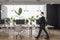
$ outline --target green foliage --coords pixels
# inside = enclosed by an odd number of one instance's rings
[[[26,24],[30,21],[28,19],[25,20]]]
[[[6,22],[10,22],[10,18],[8,18],[7,17]]]
[[[12,18],[7,18],[6,20],[8,23],[15,22],[15,19],[11,17]]]
[[[22,8],[19,8],[18,12],[19,14],[19,16],[22,12]]]
[[[30,20],[30,24],[32,24],[33,21],[34,23],[34,19],[35,19],[33,15],[31,18],[27,18]]]
[[[33,21],[34,23],[34,19],[35,19],[33,15],[32,17],[28,19],[32,22]]]
[[[13,18],[13,22],[16,22],[15,18],[14,20]]]
[[[39,17],[39,15],[35,16],[38,17]]]
[[[19,17],[22,12],[22,8],[19,8],[17,13],[15,10],[15,13],[19,15]]]
[[[25,19],[25,23],[27,24],[30,20],[30,24],[32,24],[32,21],[33,23],[36,19],[37,17],[38,19],[39,15],[37,15],[36,18],[33,16],[31,18]]]

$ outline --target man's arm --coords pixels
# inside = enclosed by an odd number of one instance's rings
[[[47,24],[47,22],[44,16],[44,21],[46,26]]]

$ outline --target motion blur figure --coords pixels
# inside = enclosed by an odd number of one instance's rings
[[[34,38],[38,39],[41,34],[41,33],[43,29],[46,34],[46,38],[44,39],[49,39],[49,36],[45,28],[46,24],[46,21],[44,16],[44,12],[41,12],[40,16],[41,14],[41,18],[39,18],[39,26],[40,24],[39,31],[37,37]]]

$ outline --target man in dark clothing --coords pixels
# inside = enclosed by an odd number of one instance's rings
[[[44,31],[45,32],[47,36],[46,39],[50,38],[49,37],[49,36],[45,28],[46,24],[46,21],[44,16],[44,12],[41,12],[41,16],[43,17],[39,18],[39,26],[40,24],[39,32],[36,38],[38,39],[42,31],[43,29]]]

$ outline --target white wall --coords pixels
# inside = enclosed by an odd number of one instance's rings
[[[3,5],[1,7],[2,11],[1,9],[1,19],[7,18],[8,14],[7,16],[7,7]]]
[[[46,5],[2,5],[2,10],[4,10],[4,13],[3,11],[1,17],[2,15],[2,19],[6,17],[4,16],[5,14],[6,16],[7,17],[14,17],[12,18],[19,19],[26,19],[32,16],[40,15],[40,10],[44,12],[45,14],[45,18],[46,16]],[[19,8],[22,8],[23,11],[21,15],[20,14],[20,18],[14,11],[14,10],[18,11]],[[3,8],[3,6],[4,6],[4,7]],[[5,7],[7,8],[4,8]]]

